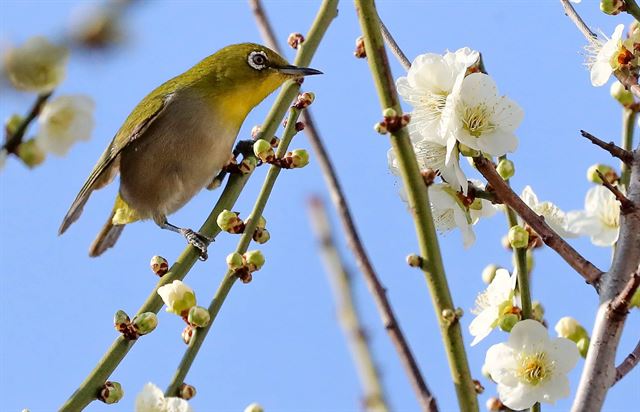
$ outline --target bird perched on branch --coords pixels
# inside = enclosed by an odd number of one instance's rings
[[[160,227],[183,235],[189,243],[198,249],[202,259],[206,259],[209,239],[193,230],[176,226],[168,222],[167,216],[181,208],[203,188],[209,185],[230,158],[232,147],[241,126],[249,112],[259,103],[287,80],[322,73],[315,69],[293,66],[272,50],[258,44],[244,43],[226,47],[206,58],[182,74],[166,82],[147,95],[132,111],[94,167],[63,220],[58,233],[63,234],[72,223],[78,219],[91,193],[111,182],[120,173],[120,186],[111,215],[91,246],[89,256],[98,256],[115,244],[125,225],[139,220],[152,219]]]

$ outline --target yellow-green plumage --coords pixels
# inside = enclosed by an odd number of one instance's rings
[[[60,228],[60,235],[78,218],[91,192],[105,186],[120,172],[120,189],[111,216],[91,247],[90,256],[97,256],[113,245],[122,231],[123,225],[142,219],[152,219],[159,225],[166,223],[166,216],[178,210],[214,178],[230,158],[232,147],[241,126],[249,111],[288,79],[318,72],[313,70],[291,66],[281,57],[266,47],[249,43],[244,43],[227,47],[206,58],[184,73],[164,83],[149,94],[135,107],[98,161],[66,215]]]

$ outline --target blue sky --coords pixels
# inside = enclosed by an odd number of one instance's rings
[[[111,210],[116,184],[93,195],[79,221],[61,238],[56,233],[62,217],[96,160],[130,110],[151,89],[227,44],[261,40],[245,1],[144,1],[131,8],[124,21],[129,36],[123,46],[109,53],[72,54],[67,79],[56,94],[85,93],[96,101],[96,127],[91,140],[74,146],[67,158],[53,158],[31,171],[12,158],[0,174],[0,298],[2,302],[0,346],[0,397],[3,410],[51,411],[59,407],[85,377],[117,335],[111,325],[113,313],[120,308],[134,314],[157,282],[147,263],[157,253],[172,262],[184,248],[183,239],[148,222],[128,226],[116,247],[97,259],[88,258],[86,250]],[[330,287],[320,261],[305,210],[306,199],[313,193],[328,197],[314,157],[306,169],[283,172],[265,212],[272,241],[262,246],[268,262],[249,285],[235,285],[187,379],[199,392],[191,403],[197,411],[237,411],[257,400],[269,411],[359,411],[361,389],[336,318]],[[517,171],[512,183],[518,192],[529,183],[542,200],[552,200],[565,210],[581,209],[589,185],[584,176],[588,165],[612,160],[578,136],[581,128],[605,139],[619,139],[621,111],[608,95],[608,87],[592,88],[584,66],[583,39],[556,1],[379,1],[379,12],[408,56],[468,46],[480,51],[501,92],[516,100],[525,110],[525,119],[517,132],[521,145],[513,157]],[[399,186],[386,164],[389,141],[372,130],[381,113],[366,62],[352,57],[354,40],[360,33],[352,2],[345,1],[311,65],[326,73],[308,80],[304,86],[317,94],[313,112],[339,173],[361,233],[427,381],[443,411],[456,411],[455,397],[428,292],[420,273],[405,266],[404,257],[417,249],[411,219],[397,193]],[[499,245],[507,226],[502,214],[476,225],[477,244],[465,251],[458,232],[439,237],[454,300],[467,314],[462,320],[467,345],[471,340],[467,330],[476,294],[483,288],[480,272],[487,263],[510,265],[511,255]],[[127,393],[119,405],[92,404],[87,410],[130,411],[136,394],[148,380],[164,387],[169,381],[185,348],[180,338],[183,322],[162,310],[158,330],[141,339],[114,374]],[[595,294],[552,250],[537,250],[532,294],[545,305],[547,321],[552,325],[562,316],[574,316],[589,330],[598,304]],[[0,5],[0,40],[18,44],[33,35],[59,36],[74,9],[90,2],[1,0]],[[393,411],[414,411],[419,407],[360,276],[355,281],[357,296]],[[238,237],[222,234],[211,248],[208,262],[197,264],[186,279],[206,307],[226,269],[224,258],[235,246]],[[265,1],[265,5],[283,44],[290,31],[307,32],[319,1]],[[639,400],[640,373],[637,369],[609,392],[605,411],[624,411]],[[198,227],[220,193],[204,191],[171,219],[177,225]],[[628,16],[611,17],[600,14],[596,1],[587,0],[577,7],[588,23],[610,35],[617,23],[630,23]],[[487,347],[507,337],[495,331],[490,337],[468,352],[474,376],[482,380],[487,389],[480,402],[495,394],[495,387],[479,374]],[[0,117],[25,112],[34,96],[1,90]],[[629,318],[617,358],[622,359],[637,343],[640,320],[637,309]],[[266,170],[259,168],[234,209],[247,216]],[[611,250],[594,247],[584,238],[571,242],[601,268],[607,268]],[[244,139],[264,119],[273,95],[251,113],[240,134]],[[573,396],[583,361],[570,376]],[[543,410],[568,411],[569,399]],[[297,136],[292,147],[310,148],[304,135]],[[402,68],[393,61],[394,76],[401,76]],[[340,240],[349,264],[356,266]]]

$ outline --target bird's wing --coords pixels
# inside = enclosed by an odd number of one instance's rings
[[[82,212],[84,206],[93,190],[97,189],[107,184],[118,171],[111,169],[118,166],[114,162],[122,150],[131,142],[141,137],[148,128],[165,110],[173,99],[174,93],[165,94],[158,88],[144,99],[139,104],[131,113],[110,144],[101,156],[73,202],[63,220],[58,233],[63,234],[71,224],[77,220]]]

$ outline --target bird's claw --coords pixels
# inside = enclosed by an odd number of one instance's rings
[[[207,248],[208,244],[213,240],[201,234],[190,229],[185,229],[183,233],[188,243],[198,249],[199,253],[199,259],[202,261],[206,261],[208,257]]]

